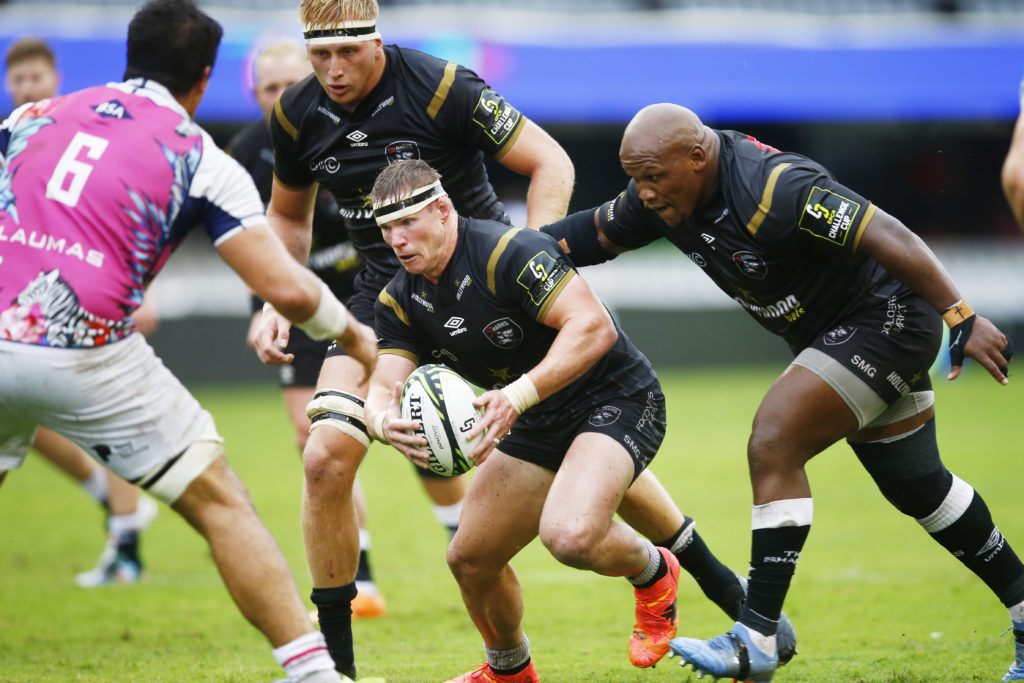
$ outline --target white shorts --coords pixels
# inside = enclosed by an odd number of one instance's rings
[[[18,468],[27,454],[39,425],[52,429],[78,444],[92,457],[126,480],[157,479],[153,475],[182,453],[197,439],[219,442],[209,414],[163,364],[141,334],[133,334],[123,340],[94,349],[63,349],[0,341],[0,443],[0,471]]]

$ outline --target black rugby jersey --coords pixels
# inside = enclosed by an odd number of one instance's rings
[[[562,251],[551,237],[530,229],[511,228],[499,222],[459,218],[457,246],[436,286],[424,277],[401,270],[379,295],[375,308],[377,340],[382,353],[397,353],[417,363],[442,362],[472,382],[487,389],[501,388],[538,364],[547,353],[559,331],[540,322],[568,282],[577,274]],[[579,379],[523,413],[527,425],[546,426],[553,424],[564,414],[563,406],[581,403],[599,405],[608,398],[634,394],[657,381],[649,363],[617,325],[618,339],[614,346]]]
[[[458,212],[467,216],[509,222],[504,209],[489,182],[484,163],[484,154],[499,156],[514,144],[526,119],[470,70],[414,50],[387,44],[384,48],[386,65],[380,81],[351,114],[334,104],[313,75],[288,88],[277,102],[271,124],[275,153],[275,175],[284,186],[299,188],[316,181],[329,190],[338,203],[350,235],[367,267],[360,286],[375,295],[401,266],[390,248],[386,245],[373,218],[368,195],[380,170],[393,161],[416,158],[426,161],[441,174],[443,184]]]
[[[598,208],[599,225],[611,243],[635,249],[663,236],[691,258],[712,280],[769,331],[784,338],[794,351],[805,347],[815,335],[828,327],[833,320],[858,307],[869,293],[885,294],[899,285],[874,259],[854,253],[862,231],[875,212],[875,205],[836,181],[825,167],[799,154],[782,152],[736,131],[715,131],[721,142],[718,166],[718,187],[712,198],[678,226],[669,226],[653,211],[645,208],[633,180],[622,194]]]
[[[343,300],[352,293],[354,280],[362,264],[360,259],[349,239],[346,228],[335,201],[328,191],[321,189],[317,195],[314,210],[311,249],[307,265],[328,285],[336,296]],[[240,163],[252,176],[265,207],[269,204],[272,188],[274,164],[274,154],[270,131],[264,121],[258,120],[244,127],[228,144],[226,151]]]

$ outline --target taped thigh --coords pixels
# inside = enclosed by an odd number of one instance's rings
[[[138,479],[132,481],[155,497],[169,505],[173,504],[193,481],[203,473],[209,465],[224,453],[223,440],[217,432],[213,421],[209,414],[204,412],[198,418],[205,421],[197,438],[181,453]]]
[[[360,442],[364,447],[368,448],[370,444],[370,437],[365,423],[364,410],[364,401],[359,397],[350,393],[328,388],[317,391],[313,399],[306,407],[306,413],[311,421],[310,431],[321,426],[330,426],[344,433]]]

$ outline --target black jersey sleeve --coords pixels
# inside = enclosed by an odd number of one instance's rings
[[[378,354],[388,353],[400,355],[409,359],[418,365],[419,355],[415,331],[408,313],[408,302],[401,293],[404,289],[398,281],[402,275],[385,285],[379,294],[374,306],[374,326],[378,341]]]
[[[631,180],[626,189],[614,199],[599,206],[597,217],[599,227],[609,241],[615,245],[627,249],[635,249],[649,244],[662,236],[662,232],[658,225],[662,221],[655,213],[645,208],[637,190],[635,182]]]
[[[468,146],[478,149],[491,156],[501,156],[513,145],[525,123],[523,115],[503,97],[492,89],[473,71],[449,62],[445,69],[444,79],[452,79],[445,98],[437,114],[437,119],[459,145]]]
[[[543,320],[563,289],[576,274],[571,262],[554,240],[549,236],[534,230],[514,228],[503,234],[491,255],[488,271],[488,286],[499,298],[514,302],[526,313],[539,322]]]
[[[300,161],[298,141],[301,113],[294,104],[294,97],[291,97],[293,88],[297,88],[297,84],[287,90],[278,98],[270,118],[270,129],[274,152],[274,174],[281,183],[290,188],[305,188],[315,181],[308,167]]]
[[[862,196],[838,182],[821,167],[815,164],[783,163],[772,168],[766,178],[759,208],[748,224],[748,228],[762,243],[796,247],[800,246],[817,251],[841,251],[849,256],[854,253],[864,228],[874,213],[876,207]]]

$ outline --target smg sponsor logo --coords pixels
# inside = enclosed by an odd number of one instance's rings
[[[851,365],[863,374],[871,378],[875,377],[877,373],[877,368],[858,354],[854,354],[850,360]]]
[[[788,321],[792,322],[803,316],[806,312],[797,298],[792,294],[771,304],[763,306],[737,296],[733,298],[747,310],[756,316],[763,319],[774,319],[783,318]]]
[[[623,442],[629,450],[636,458],[640,458],[641,454],[640,449],[633,438],[627,434],[623,436]]]

